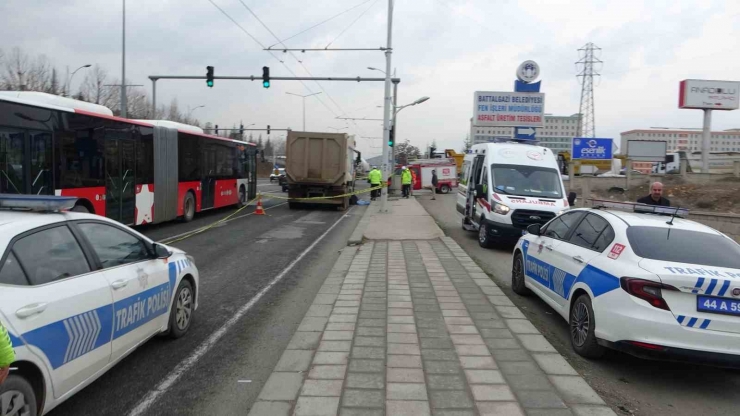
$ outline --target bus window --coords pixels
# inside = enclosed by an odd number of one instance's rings
[[[135,131],[133,136],[136,140],[136,184],[138,185],[154,183],[154,165],[153,142],[153,129],[148,127],[140,127],[138,132]]]
[[[199,141],[198,137],[180,133],[178,140],[178,156],[179,178],[179,182],[200,181],[201,179],[201,157]]]
[[[29,131],[30,149],[30,169],[31,193],[38,195],[54,195],[53,179],[52,148],[52,136],[50,132],[45,132]]]
[[[25,193],[23,165],[24,165],[24,132],[20,130],[0,128],[0,193],[11,193],[16,194]]]
[[[69,114],[68,119],[69,130],[56,129],[54,133],[58,151],[56,158],[57,162],[57,188],[64,189],[104,186],[103,157],[103,134],[101,129],[95,130],[94,119],[88,116],[73,114]]]

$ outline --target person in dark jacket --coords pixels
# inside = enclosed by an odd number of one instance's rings
[[[670,201],[666,198],[662,197],[663,188],[663,184],[660,182],[654,182],[651,187],[651,193],[644,197],[638,199],[637,202],[643,204],[661,206],[670,206]]]
[[[432,200],[436,200],[435,196],[438,185],[438,179],[437,175],[436,170],[432,170],[432,176],[431,180],[432,188],[431,186],[432,196]]]

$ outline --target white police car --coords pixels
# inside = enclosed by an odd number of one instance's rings
[[[581,356],[598,358],[607,346],[644,358],[697,361],[720,366],[737,366],[740,361],[740,245],[720,232],[698,223],[666,214],[673,213],[686,217],[688,210],[595,200],[593,209],[571,210],[555,218],[545,225],[531,225],[515,247],[512,275],[512,289],[519,294],[534,292],[569,322],[572,348]]]
[[[1,207],[42,207],[43,212],[2,209],[0,214],[0,319],[8,330],[17,356],[9,377],[0,387],[0,415],[34,415],[46,413],[95,380],[140,345],[157,334],[166,333],[176,338],[188,332],[197,303],[199,274],[191,258],[182,251],[155,243],[137,232],[114,221],[95,215],[72,212],[48,212],[74,206],[74,198],[1,195]]]

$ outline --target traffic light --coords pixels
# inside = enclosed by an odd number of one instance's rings
[[[430,146],[429,153],[429,158],[434,158],[435,150],[436,152],[436,147],[434,147]]]
[[[243,135],[244,133],[244,127],[243,123],[241,124],[240,125],[240,135]]]
[[[218,135],[218,125],[215,125],[215,135]]]
[[[270,71],[269,67],[265,66],[263,68],[263,87],[265,88],[269,88],[270,86]]]
[[[207,86],[212,88],[214,84],[214,67],[212,66],[207,66],[207,72],[206,76],[207,78],[206,82]]]
[[[390,131],[389,136],[388,146],[390,147],[394,147],[395,137],[395,126],[392,126]]]
[[[270,125],[267,125],[267,135],[270,135]]]

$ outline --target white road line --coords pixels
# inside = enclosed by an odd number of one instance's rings
[[[194,233],[203,229],[211,225],[210,224],[205,226],[186,232],[176,235],[163,238],[156,242],[162,242],[178,238],[182,236]],[[227,223],[233,221],[237,219],[246,217],[254,214],[254,212],[234,217],[222,222]],[[264,208],[264,210],[268,210],[274,208],[287,204],[287,202],[283,203]]]
[[[143,414],[164,394],[176,383],[178,379],[194,366],[200,358],[208,352],[226,333],[235,324],[276,284],[285,277],[296,264],[300,261],[321,241],[344,219],[349,216],[354,207],[352,207],[347,213],[343,215],[297,257],[284,269],[266,286],[243,306],[225,323],[205,340],[199,346],[191,355],[181,362],[168,374],[166,378],[153,389],[149,391],[145,397],[132,411],[128,413],[128,416],[138,416]]]

